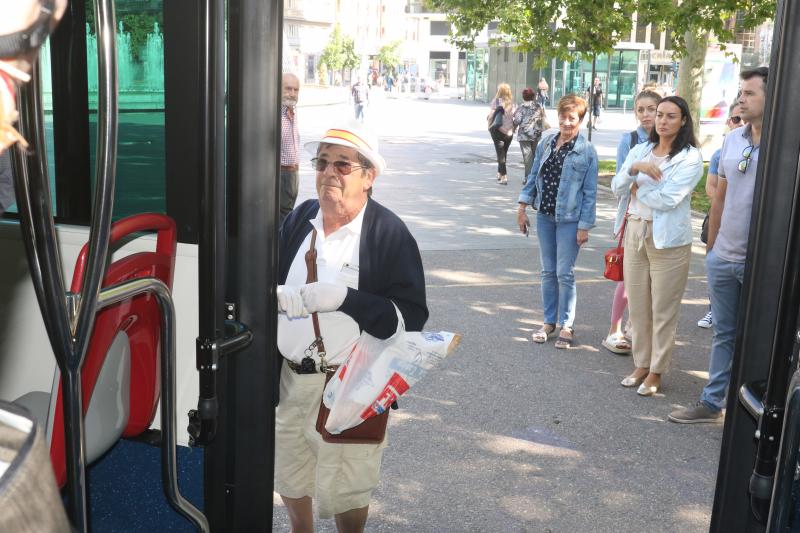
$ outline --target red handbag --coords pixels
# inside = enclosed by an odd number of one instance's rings
[[[628,208],[626,212],[621,230],[620,231],[618,243],[616,247],[607,250],[604,255],[605,264],[604,273],[604,277],[612,281],[622,282],[624,278],[623,269],[624,251],[623,240],[628,217]]]

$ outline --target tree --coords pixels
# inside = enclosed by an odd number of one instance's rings
[[[396,67],[403,63],[399,51],[402,41],[398,40],[382,46],[379,50],[377,57],[384,69],[389,69],[393,74]]]
[[[360,64],[360,59],[355,50],[354,40],[342,34],[338,23],[334,28],[329,40],[320,57],[320,64],[325,66],[328,71],[333,72],[356,68]]]
[[[437,9],[446,13],[455,30],[450,36],[460,49],[472,49],[478,35],[490,21],[498,21],[497,31],[501,35],[492,42],[513,43],[517,50],[538,52],[536,63],[541,68],[551,58],[570,60],[576,53],[593,64],[592,81],[595,75],[594,68],[596,54],[612,52],[614,46],[625,32],[630,32],[631,21],[630,14],[635,10],[636,0],[559,0],[428,0]],[[588,107],[592,114],[592,105]]]
[[[735,41],[735,30],[754,28],[763,22],[775,16],[776,0],[688,0],[668,2],[661,0],[638,0],[639,19],[653,24],[661,30],[668,28],[672,33],[675,56],[681,59],[679,68],[677,93],[686,99],[693,117],[699,116],[705,58],[709,42],[713,39],[719,43],[721,49],[725,49],[724,43]],[[695,133],[699,128],[699,120],[695,120]],[[737,27],[729,22],[736,18]]]
[[[447,14],[455,29],[451,38],[461,49],[472,49],[476,37],[490,21],[498,21],[499,41],[513,42],[518,49],[525,51],[539,51],[539,65],[549,58],[568,59],[572,53],[577,52],[585,57],[611,51],[614,45],[630,32],[631,18],[637,12],[639,22],[651,23],[660,30],[669,29],[672,33],[676,58],[681,58],[678,92],[686,99],[694,116],[698,114],[705,54],[709,40],[713,36],[721,43],[733,41],[735,29],[727,22],[738,13],[741,27],[752,28],[774,16],[776,0],[620,0],[616,1],[556,0],[428,0],[430,6]]]

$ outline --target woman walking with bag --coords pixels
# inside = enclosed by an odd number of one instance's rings
[[[638,387],[637,394],[650,397],[660,390],[662,374],[666,372],[670,364],[681,301],[688,277],[692,237],[690,205],[691,192],[703,175],[703,159],[694,136],[692,118],[685,100],[675,95],[661,100],[656,111],[655,128],[650,134],[649,142],[633,148],[611,184],[612,191],[622,201],[629,202],[627,227],[624,241],[625,259],[623,265],[633,330],[632,343],[635,370],[620,383],[625,387]]]
[[[514,128],[513,118],[515,110],[511,89],[507,83],[503,83],[498,86],[496,97],[492,100],[489,114],[487,118],[489,127],[489,131],[495,147],[497,160],[497,183],[507,185],[506,157],[509,146],[513,138]],[[498,119],[498,113],[502,118]]]
[[[637,95],[634,102],[634,110],[639,124],[636,130],[623,134],[617,147],[616,162],[616,168],[621,169],[632,148],[640,144],[648,142],[650,134],[654,127],[657,106],[662,97],[658,93],[646,90]],[[621,281],[616,283],[616,287],[612,304],[610,328],[606,338],[602,341],[602,345],[611,352],[621,355],[631,354],[631,346],[623,331],[622,324],[622,319],[628,304],[628,299],[624,283]],[[629,196],[620,199],[614,227],[615,238],[619,237],[626,214]]]
[[[522,183],[524,186],[527,182],[527,177],[530,173],[532,166],[535,152],[543,131],[544,117],[545,119],[544,111],[540,104],[535,101],[533,89],[529,87],[522,91],[523,104],[518,107],[513,116],[513,122],[514,126],[518,131],[518,139],[523,157],[525,168]]]
[[[586,101],[574,95],[567,95],[558,102],[559,132],[545,137],[537,147],[532,170],[518,200],[517,223],[522,233],[527,234],[530,222],[525,211],[528,204],[538,211],[536,219],[541,265],[541,286],[544,316],[543,327],[532,335],[532,341],[543,344],[556,332],[557,324],[562,327],[554,347],[562,349],[571,347],[574,341],[574,326],[576,302],[575,263],[580,247],[588,241],[589,231],[595,225],[598,161],[595,149],[580,133],[579,128],[587,109]]]

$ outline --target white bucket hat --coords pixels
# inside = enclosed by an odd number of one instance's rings
[[[356,150],[371,162],[375,168],[377,174],[383,173],[386,168],[386,162],[378,152],[378,141],[377,137],[362,126],[355,124],[349,124],[345,126],[328,129],[324,136],[321,140],[307,143],[304,146],[307,151],[313,155],[317,154],[320,143],[345,146]]]

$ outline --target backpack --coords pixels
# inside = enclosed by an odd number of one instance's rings
[[[638,143],[638,134],[637,130],[634,130],[630,132],[630,147],[631,149],[635,147]]]

